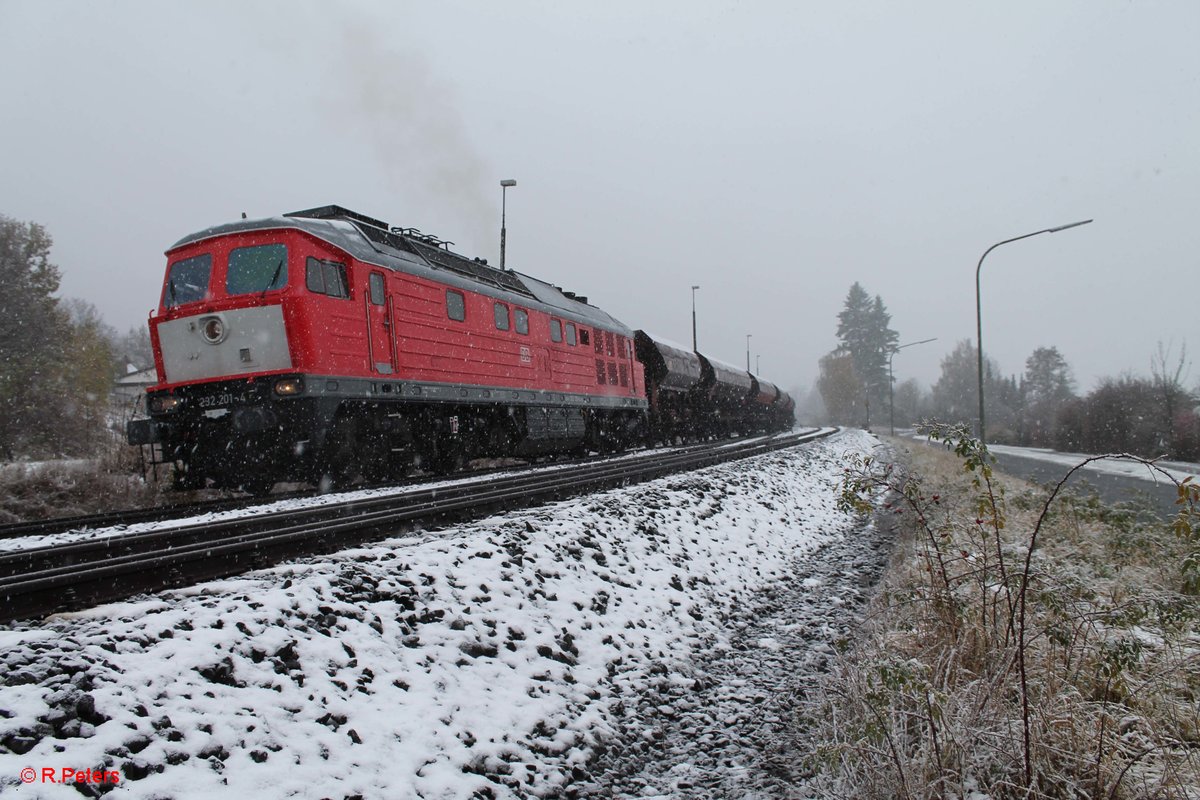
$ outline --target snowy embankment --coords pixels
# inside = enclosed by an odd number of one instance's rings
[[[627,727],[626,705],[664,680],[686,681],[687,665],[727,638],[724,622],[755,592],[789,577],[797,558],[844,537],[859,524],[834,508],[846,450],[865,451],[877,442],[862,432],[847,432],[811,445],[438,531],[423,532],[222,581],[0,631],[4,686],[0,693],[0,788],[17,796],[78,797],[76,789],[41,781],[42,769],[104,770],[120,774],[115,797],[472,797],[555,796],[588,777],[589,762]],[[38,771],[33,783],[19,782],[25,767]]]

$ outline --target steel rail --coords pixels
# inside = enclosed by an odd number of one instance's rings
[[[327,513],[332,520],[350,513],[377,507],[392,507],[398,502],[427,502],[461,493],[471,493],[479,486],[506,487],[538,482],[548,470],[533,468],[499,468],[469,474],[449,485],[427,486],[428,482],[416,482],[411,489],[305,508],[264,510],[276,500],[261,504],[265,509],[252,518],[244,517],[177,525],[143,532],[125,533],[55,544],[0,551],[0,576],[29,570],[36,564],[44,565],[50,562],[74,563],[97,554],[109,555],[116,550],[146,549],[148,542],[170,540],[173,547],[202,536],[207,541],[227,527],[250,528],[256,521],[265,526],[278,526],[289,518],[312,519]],[[586,474],[606,464],[626,464],[629,460],[608,458],[580,463],[567,463],[552,470],[555,475]],[[665,451],[657,457],[672,457],[709,449],[713,444],[705,443]],[[487,477],[497,472],[511,473],[498,479]],[[317,496],[302,492],[298,497]]]
[[[633,460],[609,461],[524,475],[489,483],[476,481],[404,494],[360,499],[343,504],[278,512],[262,517],[249,517],[11,552],[0,559],[0,621],[10,621],[125,598],[141,593],[237,574],[301,556],[342,548],[400,532],[421,521],[478,517],[494,509],[558,499],[570,495],[630,483],[803,444],[836,432],[829,429],[764,438],[736,444],[722,443]]]
[[[292,499],[318,496],[322,493],[315,488],[254,497],[220,498],[146,508],[130,509],[74,516],[0,523],[0,539],[42,536],[145,523],[165,522],[186,517],[269,504]],[[403,479],[357,485],[345,491],[390,487],[418,486],[455,476],[420,475]],[[531,467],[509,466],[472,469],[459,474],[468,477],[482,476],[545,465],[532,465]],[[580,463],[577,459],[557,462],[561,464]]]

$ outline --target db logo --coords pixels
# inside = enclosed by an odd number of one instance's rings
[[[28,767],[21,770],[20,777],[23,783],[33,783],[37,778],[37,773],[35,769],[31,767]]]

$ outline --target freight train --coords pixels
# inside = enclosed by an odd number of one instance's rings
[[[177,488],[197,488],[209,484],[263,495],[279,480],[345,484],[357,479],[384,480],[415,468],[446,474],[475,458],[617,451],[637,445],[791,429],[793,399],[767,380],[622,323],[583,297],[530,276],[458,254],[445,241],[331,205],[257,220],[239,220],[186,236],[170,248],[159,304],[148,321],[159,383],[146,392],[148,418],[129,422],[126,439],[133,445],[151,445],[160,463],[174,463]]]

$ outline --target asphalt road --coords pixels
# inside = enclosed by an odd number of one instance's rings
[[[1141,498],[1148,499],[1163,517],[1173,516],[1177,510],[1175,503],[1177,493],[1175,485],[1165,478],[1153,481],[1084,469],[1076,473],[1068,483],[1068,487],[1079,489],[1094,489],[1105,502],[1112,503],[1135,500]],[[1057,484],[1071,468],[1065,465],[1028,457],[994,453],[999,470],[1038,484]]]

